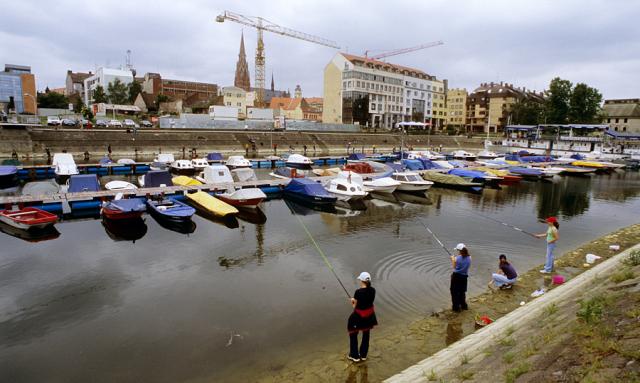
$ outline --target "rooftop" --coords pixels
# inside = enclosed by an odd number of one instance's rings
[[[423,71],[418,69],[404,66],[396,64],[393,64],[373,59],[366,57],[353,55],[345,53],[339,53],[349,61],[353,63],[359,62],[373,67],[378,66],[385,68],[394,69],[402,73],[409,72],[405,74],[413,75],[417,77],[425,77],[431,79],[435,79],[435,77],[430,75]]]

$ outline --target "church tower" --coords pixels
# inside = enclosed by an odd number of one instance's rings
[[[273,74],[272,72],[271,86],[270,88],[273,93],[275,90],[274,79]]]
[[[236,67],[234,86],[241,88],[247,91],[250,91],[250,80],[248,64],[246,59],[246,55],[245,51],[243,33],[241,36],[240,50],[238,60]]]

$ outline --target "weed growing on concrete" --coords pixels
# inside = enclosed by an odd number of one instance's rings
[[[524,362],[526,363],[522,363],[517,366],[510,369],[506,371],[505,375],[505,379],[506,383],[514,383],[517,378],[522,375],[529,371],[530,367],[529,363]]]
[[[610,277],[610,280],[615,283],[620,283],[627,280],[632,279],[635,277],[633,270],[626,268],[614,274]]]
[[[578,317],[588,324],[594,324],[600,321],[604,311],[605,303],[605,298],[601,296],[597,296],[590,299],[580,301],[580,308],[576,314]]]
[[[633,319],[638,318],[640,318],[640,308],[635,308],[624,313],[629,318]]]
[[[435,374],[434,370],[431,370],[429,374],[425,373],[427,372],[424,373],[427,380],[430,381],[437,381],[438,379],[436,373]]]
[[[525,347],[525,348],[523,352],[524,357],[527,358],[533,355],[537,354],[537,353],[539,350],[539,348],[536,343],[532,342]]]
[[[474,374],[472,371],[460,371],[457,377],[462,381],[464,381],[472,379]]]
[[[463,354],[460,358],[460,361],[462,365],[467,364],[469,362],[469,358],[467,354]]]
[[[506,329],[505,334],[507,337],[512,335],[513,334],[515,330],[513,326],[510,326]]]
[[[555,303],[551,303],[551,304],[546,306],[544,309],[544,313],[546,317],[549,317],[558,312],[558,308],[556,304]]]
[[[511,364],[513,361],[515,357],[515,353],[513,352],[508,352],[503,355],[503,361],[508,364]]]
[[[501,344],[500,345],[508,347],[514,346],[516,342],[515,341],[514,339],[509,337],[502,338],[499,343]]]
[[[630,253],[628,257],[625,258],[622,262],[627,265],[632,267],[640,265],[640,250],[635,250]]]

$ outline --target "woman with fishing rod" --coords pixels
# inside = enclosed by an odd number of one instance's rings
[[[559,238],[558,228],[559,230],[559,224],[556,217],[550,217],[545,220],[548,226],[547,232],[543,233],[534,235],[538,238],[546,238],[547,246],[546,257],[546,261],[544,267],[540,272],[544,274],[547,274],[552,272],[554,268],[554,255],[553,253],[556,246],[557,241]]]
[[[353,296],[350,300],[354,310],[348,319],[348,330],[350,341],[350,351],[347,358],[354,362],[366,361],[368,352],[370,335],[370,330],[378,324],[373,305],[376,291],[371,285],[371,275],[367,272],[362,272],[357,278],[359,282],[360,288],[356,290]],[[362,332],[362,341],[358,349],[358,332]]]
[[[451,276],[451,280],[450,289],[452,301],[452,311],[459,312],[462,310],[467,310],[468,306],[466,302],[466,296],[468,275],[468,271],[471,264],[471,257],[464,243],[459,243],[455,248],[458,252],[457,256],[451,255],[452,266],[454,269]]]

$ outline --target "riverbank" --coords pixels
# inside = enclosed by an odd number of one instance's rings
[[[269,374],[257,378],[248,371],[247,378],[263,382],[334,381],[358,382],[376,382],[381,381],[413,365],[475,331],[475,315],[486,315],[495,320],[520,307],[520,302],[532,300],[531,293],[542,287],[549,290],[554,288],[549,277],[539,273],[539,266],[520,275],[519,282],[510,290],[488,291],[469,299],[469,310],[459,314],[450,311],[438,312],[407,325],[390,328],[381,327],[373,331],[371,350],[367,362],[355,364],[346,361],[347,340],[345,335],[344,340],[322,353],[315,351],[307,355],[302,355],[275,369]],[[601,256],[601,262],[635,245],[640,242],[640,223],[616,231],[594,240],[562,255],[556,262],[556,271],[569,279],[573,278],[590,268],[584,266],[586,254],[591,253]],[[608,249],[611,244],[620,245],[620,250],[614,252]],[[488,282],[490,276],[477,275],[471,278],[486,278]],[[238,376],[238,381],[242,380],[243,376]]]

